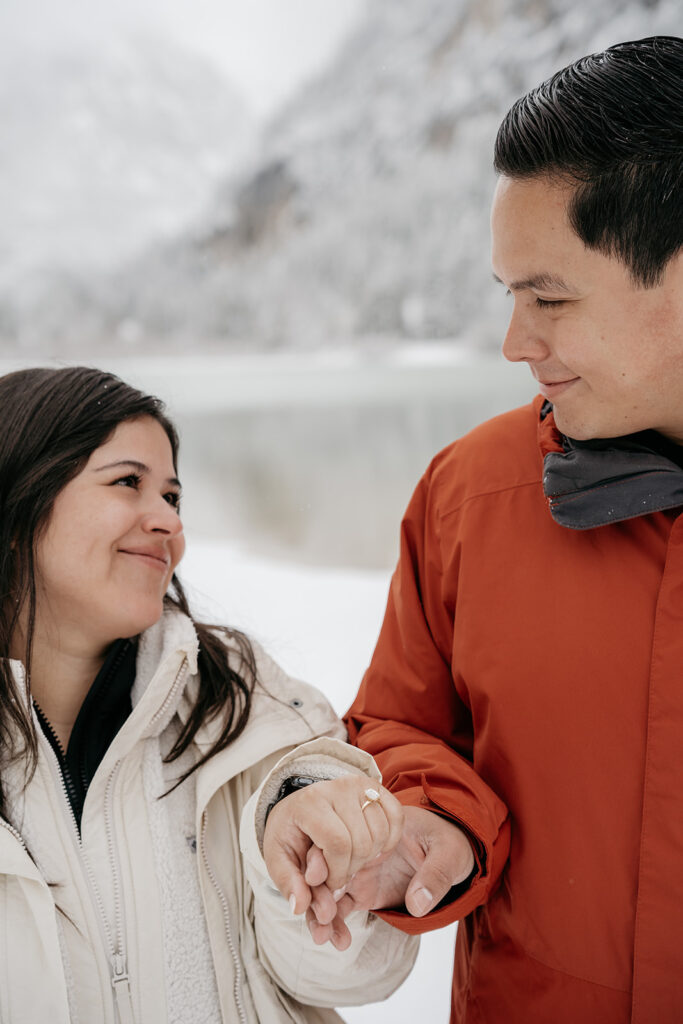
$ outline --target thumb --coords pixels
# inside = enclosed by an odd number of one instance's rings
[[[432,853],[425,858],[423,863],[412,879],[406,891],[405,900],[406,908],[412,916],[421,917],[431,911],[449,891],[452,885],[447,863],[440,863],[438,854]]]
[[[455,857],[453,847],[447,844],[437,843],[428,851],[422,863],[416,872],[406,890],[405,901],[406,908],[412,916],[421,917],[431,911],[448,893],[452,886],[466,879],[474,866],[474,857],[468,840],[460,833],[461,847],[458,851],[459,856]]]

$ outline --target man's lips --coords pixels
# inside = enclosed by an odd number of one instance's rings
[[[140,549],[119,549],[121,553],[133,556],[152,566],[163,570],[167,570],[170,563],[169,557],[165,552],[150,548],[142,548]]]
[[[578,377],[555,381],[546,381],[538,380],[539,390],[543,396],[551,401],[569,388],[581,379]]]

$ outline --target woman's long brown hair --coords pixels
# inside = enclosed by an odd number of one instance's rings
[[[37,758],[37,740],[31,713],[30,690],[31,653],[36,611],[35,556],[37,542],[48,523],[56,497],[68,482],[80,473],[93,451],[105,443],[122,421],[148,416],[158,421],[168,435],[177,469],[178,435],[160,400],[133,388],[110,373],[87,367],[23,369],[0,378],[0,816],[5,817],[7,796],[3,784],[3,769],[18,758],[25,762],[27,781],[34,771]],[[195,707],[167,759],[172,762],[188,748],[202,724],[218,718],[222,727],[214,744],[182,779],[232,742],[247,725],[256,673],[254,654],[248,639],[237,631],[213,627],[194,622],[199,641],[198,661],[200,685]],[[26,691],[21,694],[9,664],[11,642],[23,608],[27,610],[24,658]],[[171,591],[164,600],[192,618],[180,581],[174,576]]]

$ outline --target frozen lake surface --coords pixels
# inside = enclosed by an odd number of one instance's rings
[[[486,418],[530,400],[535,389],[528,368],[474,355],[464,343],[453,340],[409,344],[311,352],[103,360],[102,366],[119,374],[125,380],[164,399],[181,435],[179,474],[184,486],[183,517],[187,530],[196,537],[225,538],[261,553],[302,563],[365,569],[388,569],[396,561],[399,520],[414,487],[435,452]],[[0,361],[2,373],[17,367],[17,361]]]
[[[216,621],[242,628],[264,645],[268,651],[291,674],[319,686],[340,715],[351,703],[372,652],[381,623],[390,576],[389,572],[315,568],[257,558],[231,545],[188,538],[187,553],[179,573],[189,592],[195,611]],[[405,984],[386,1002],[341,1011],[348,1024],[413,1024],[414,1020],[426,1019],[432,1024],[448,1024],[450,1003],[450,986],[455,926],[423,936],[418,962]]]

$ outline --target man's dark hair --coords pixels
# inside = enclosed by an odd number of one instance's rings
[[[621,43],[576,61],[517,101],[508,112],[499,129],[495,145],[494,166],[497,172],[512,178],[550,176],[577,186],[567,209],[572,227],[587,246],[623,261],[637,284],[649,288],[659,283],[667,263],[683,245],[683,214],[681,208],[681,187],[683,176],[683,39],[663,36]]]

